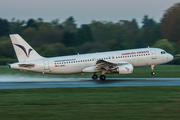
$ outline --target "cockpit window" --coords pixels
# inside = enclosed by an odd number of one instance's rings
[[[161,51],[161,54],[166,54],[166,52],[165,51]]]

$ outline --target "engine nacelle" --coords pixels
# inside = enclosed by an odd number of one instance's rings
[[[132,64],[125,64],[127,65],[122,65],[117,67],[117,72],[120,74],[129,74],[133,73],[134,68]]]

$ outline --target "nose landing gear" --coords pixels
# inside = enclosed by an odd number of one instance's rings
[[[151,74],[151,75],[155,75],[156,74],[153,70],[154,70],[154,66],[156,65],[151,65],[151,72],[152,70]]]

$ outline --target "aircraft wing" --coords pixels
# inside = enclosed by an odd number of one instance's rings
[[[107,71],[111,69],[115,69],[118,65],[119,66],[127,64],[130,64],[128,62],[124,62],[114,63],[102,60],[97,60],[96,64],[95,67],[96,65],[96,70],[102,70],[103,72],[103,70]]]

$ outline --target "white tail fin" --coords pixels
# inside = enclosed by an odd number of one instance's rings
[[[10,35],[11,40],[15,51],[16,52],[16,56],[17,56],[19,62],[21,62],[33,60],[44,58],[41,56],[28,44],[20,35],[16,34],[11,34],[13,35]]]

